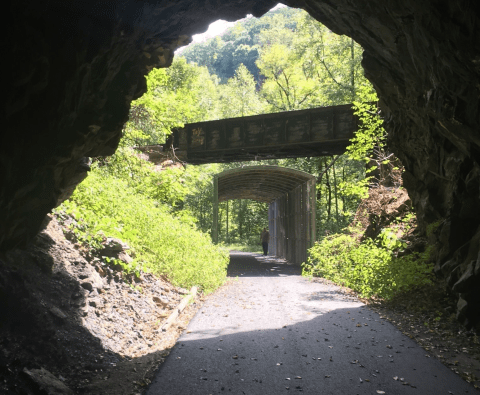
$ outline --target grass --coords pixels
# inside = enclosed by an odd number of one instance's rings
[[[232,251],[250,252],[255,253],[262,253],[262,247],[259,245],[254,245],[234,244],[225,244],[224,246],[227,250]]]

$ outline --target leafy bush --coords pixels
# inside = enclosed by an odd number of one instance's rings
[[[425,285],[431,283],[432,264],[428,263],[429,251],[422,253],[415,253],[397,258],[396,253],[406,245],[400,240],[391,229],[385,229],[375,240],[367,239],[360,243],[357,238],[348,234],[337,234],[326,237],[309,250],[310,255],[307,262],[303,264],[303,275],[323,277],[350,288],[358,292],[362,297],[369,297],[376,296],[387,299],[399,292],[407,291],[413,287]]]
[[[206,292],[210,292],[222,284],[226,276],[226,268],[228,261],[228,252],[221,250],[213,244],[208,236],[196,230],[189,219],[185,220],[173,216],[169,211],[169,207],[149,197],[138,193],[138,188],[125,181],[95,169],[83,183],[78,186],[73,196],[60,207],[78,220],[82,219],[86,234],[82,237],[95,239],[96,235],[101,232],[110,237],[117,237],[129,244],[135,252],[135,258],[131,265],[133,270],[140,269],[167,276],[174,284],[186,287],[198,285]]]

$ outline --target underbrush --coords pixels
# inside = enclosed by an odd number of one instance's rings
[[[223,283],[226,277],[226,267],[228,263],[228,251],[216,247],[208,236],[196,230],[190,219],[184,219],[173,216],[166,205],[148,196],[138,192],[138,188],[119,178],[94,170],[85,181],[79,185],[71,198],[60,206],[57,212],[63,211],[72,216],[83,226],[76,228],[78,238],[94,245],[104,235],[121,239],[133,249],[134,260],[125,266],[125,270],[134,272],[141,270],[165,276],[176,285],[186,287],[197,285],[205,292],[211,292]]]
[[[400,292],[406,291],[414,287],[431,284],[432,278],[433,265],[428,262],[429,254],[428,249],[421,253],[415,252],[401,257],[396,254],[407,246],[399,240],[393,231],[386,229],[375,240],[367,239],[361,242],[354,234],[336,234],[325,238],[309,250],[310,254],[307,262],[303,266],[304,275],[323,277],[350,288],[356,291],[363,297],[370,297],[374,296],[389,299]]]
[[[401,188],[378,187],[370,190],[368,196],[361,202],[352,225],[341,233],[328,236],[315,244],[309,251],[309,258],[303,265],[303,275],[323,277],[341,285],[347,286],[366,298],[376,297],[388,300],[395,296],[413,289],[432,284],[433,272],[433,264],[430,259],[431,249],[425,246],[425,240],[415,235],[416,219],[411,207],[411,203],[407,193]],[[427,228],[427,236],[433,230]]]

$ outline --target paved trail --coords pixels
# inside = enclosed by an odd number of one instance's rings
[[[435,359],[427,357],[425,351],[391,325],[356,300],[338,293],[336,287],[302,278],[298,268],[275,259],[254,254],[232,253],[228,275],[239,279],[209,299],[192,321],[147,391],[147,395],[246,394],[274,395],[291,393],[348,395],[363,394],[479,394],[476,390]]]

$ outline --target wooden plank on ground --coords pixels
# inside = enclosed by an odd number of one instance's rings
[[[194,299],[196,295],[198,289],[199,288],[195,286],[193,287],[192,287],[189,293],[181,302],[171,315],[169,317],[166,322],[162,325],[161,329],[162,331],[166,331],[177,319],[181,312],[183,311],[190,301]]]

